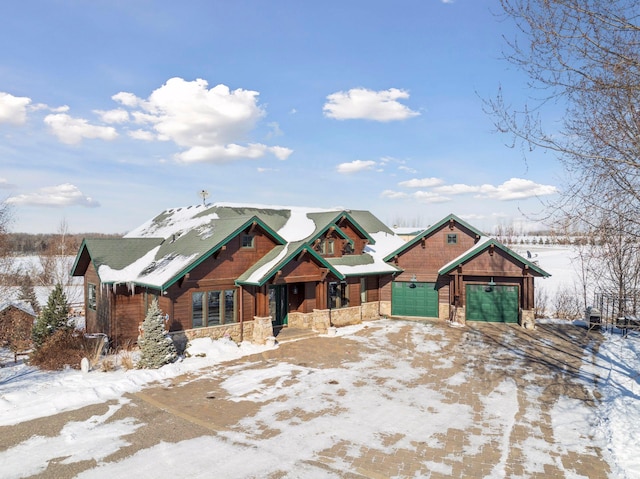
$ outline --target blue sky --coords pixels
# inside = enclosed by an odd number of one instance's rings
[[[64,219],[72,232],[127,232],[167,208],[198,204],[201,189],[210,192],[207,201],[368,209],[386,223],[429,226],[451,212],[490,232],[494,224],[525,224],[558,190],[562,169],[552,156],[535,152],[524,161],[520,150],[506,147],[510,139],[494,132],[492,120],[483,112],[482,99],[493,97],[501,84],[507,98],[520,105],[527,94],[526,79],[502,59],[503,35],[513,36],[513,25],[496,17],[500,7],[496,0],[334,1],[206,1],[29,0],[1,3],[0,61],[0,197],[13,204],[13,232],[55,232]]]

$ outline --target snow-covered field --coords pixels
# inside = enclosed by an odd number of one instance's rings
[[[78,371],[43,372],[24,364],[20,359],[16,365],[6,350],[1,350],[0,387],[0,427],[18,424],[29,420],[112,400],[120,401],[105,414],[83,422],[72,422],[66,425],[56,439],[36,436],[0,453],[0,478],[23,477],[43,472],[51,459],[68,456],[64,461],[70,462],[95,459],[99,465],[102,459],[126,444],[125,436],[134,432],[139,425],[127,420],[107,421],[126,401],[123,394],[139,391],[155,381],[165,381],[188,372],[194,372],[229,360],[264,351],[270,348],[243,343],[239,347],[230,341],[201,339],[191,342],[190,357],[157,370],[125,370],[121,368],[109,373],[94,371],[84,374]],[[612,478],[638,478],[640,474],[640,338],[634,334],[623,340],[620,334],[606,332],[595,364],[585,361],[583,367],[585,377],[592,377],[597,369],[602,380],[598,386],[601,396],[597,412],[568,402],[557,404],[551,412],[558,431],[566,431],[568,443],[578,440],[571,433],[580,423],[588,428],[584,433],[593,435],[610,466]],[[216,438],[204,437],[175,444],[161,444],[140,452],[122,462],[88,471],[80,477],[115,477],[135,471],[144,472],[147,477],[174,477],[177,472],[183,473],[181,477],[202,477],[195,473],[205,468],[203,450],[223,449],[233,463],[235,477],[254,477],[256,464],[269,468],[269,461],[273,460],[271,450],[250,449],[241,450]],[[228,392],[242,400],[260,400],[258,396],[270,393],[263,385],[269,383],[281,386],[291,374],[305,374],[303,368],[285,364],[264,370],[261,374],[239,374],[235,382],[226,385]],[[570,261],[571,254],[567,247],[551,246],[530,247],[541,267],[554,276],[538,283],[550,292],[573,280],[574,274]],[[186,455],[191,466],[176,472],[154,467],[154,456],[163,456],[169,451]],[[366,417],[344,416],[352,435],[376,435],[375,427]],[[440,417],[444,424],[460,421],[460,410],[453,408]],[[361,326],[341,328],[338,335],[353,338]],[[361,391],[363,402],[380,400],[373,391]],[[427,353],[438,344],[428,341],[421,345],[421,351]],[[433,391],[421,399],[427,402],[437,397],[438,392]],[[514,391],[507,387],[501,394],[513,400]],[[309,448],[325,446],[307,438]],[[398,402],[397,414],[402,416],[402,403]],[[327,440],[327,436],[317,435],[317,441]],[[505,477],[498,470],[497,475],[488,477]],[[286,452],[281,452],[280,459],[286,458]],[[382,347],[385,339],[378,337]]]

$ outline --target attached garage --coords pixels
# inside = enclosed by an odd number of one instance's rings
[[[393,282],[392,293],[392,315],[397,316],[430,317],[438,317],[438,292],[435,288],[435,283],[421,282]]]
[[[518,323],[518,318],[519,302],[518,287],[514,285],[494,285],[466,284],[466,320],[472,321]]]

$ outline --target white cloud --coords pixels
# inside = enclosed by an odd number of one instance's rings
[[[84,195],[75,185],[66,183],[55,186],[42,188],[36,193],[18,195],[6,199],[7,203],[19,205],[32,206],[62,207],[75,205],[89,207],[97,207],[101,205],[90,197]]]
[[[406,166],[402,165],[398,167],[399,170],[404,171],[410,173],[417,173],[417,170],[413,168]]]
[[[10,189],[15,187],[16,186],[8,182],[8,180],[4,178],[0,178],[0,189]]]
[[[381,197],[392,199],[406,198],[408,196],[407,193],[394,191],[392,190],[385,190],[381,193]]]
[[[494,199],[504,201],[523,199],[540,196],[545,196],[558,193],[558,189],[554,186],[550,185],[542,185],[529,180],[518,178],[512,178],[497,186],[488,184],[478,185],[467,185],[463,184],[445,185],[434,188],[438,193],[454,195],[476,193],[476,197]]]
[[[112,96],[111,99],[125,106],[133,108],[140,106],[142,102],[138,97],[131,93],[125,92],[121,92]]]
[[[74,118],[67,114],[62,113],[60,114],[52,114],[48,115],[44,118],[44,122],[49,126],[55,136],[62,142],[68,144],[79,144],[84,138],[93,139],[114,140],[118,135],[116,131],[113,127],[91,125],[87,120],[80,118]]]
[[[336,168],[337,172],[343,174],[349,174],[372,169],[376,165],[376,161],[366,160],[355,160],[351,162],[339,164]]]
[[[410,188],[428,188],[437,186],[442,184],[444,180],[434,177],[429,178],[424,178],[420,179],[416,178],[398,183],[399,186]]]
[[[148,125],[154,132],[157,140],[171,141],[185,149],[176,156],[180,160],[186,162],[223,162],[242,159],[257,159],[269,153],[282,160],[287,158],[292,152],[289,148],[251,143],[245,146],[239,144],[248,137],[258,121],[266,114],[258,104],[258,92],[240,89],[232,90],[221,83],[209,89],[206,80],[187,81],[181,78],[171,78],[164,85],[152,92],[148,99],[143,100],[130,93],[120,92],[111,98],[126,107],[136,109],[130,113],[135,123]],[[136,134],[143,139],[148,139],[148,135]]]
[[[25,124],[27,117],[27,106],[31,103],[31,99],[27,97],[17,97],[5,92],[0,92],[0,123],[9,123],[17,125]]]
[[[483,185],[481,191],[481,196],[501,200],[510,200],[523,199],[533,197],[550,195],[558,193],[558,189],[554,186],[550,185],[541,185],[529,180],[517,178],[511,178],[502,184],[496,187],[489,185]]]
[[[483,186],[477,186],[462,184],[452,184],[450,185],[444,185],[436,187],[435,190],[440,193],[445,194],[454,195],[475,193],[480,192]]]
[[[136,129],[128,132],[128,135],[132,138],[139,140],[146,141],[152,141],[156,139],[156,136],[151,132],[147,130],[140,129]]]
[[[268,151],[279,159],[284,160],[291,154],[291,150],[281,147],[270,147],[260,144],[250,144],[247,146],[243,146],[235,144],[229,144],[227,145],[201,146],[195,146],[177,155],[176,158],[181,161],[187,163],[205,162],[210,161],[215,158],[215,162],[222,163],[242,159],[257,159],[263,157]]]
[[[327,102],[323,107],[324,115],[328,117],[341,120],[350,119],[366,119],[384,122],[407,119],[419,115],[397,100],[409,98],[409,94],[404,90],[392,88],[388,90],[374,91],[362,88],[355,88],[346,92],[340,91],[327,96]]]
[[[93,110],[100,117],[103,122],[111,124],[118,123],[126,123],[129,119],[129,115],[127,111],[119,108],[105,111],[101,110]]]
[[[417,191],[411,195],[416,199],[422,202],[431,203],[440,203],[450,201],[450,199],[437,193],[425,191]]]

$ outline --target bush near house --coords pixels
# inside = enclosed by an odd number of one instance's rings
[[[66,328],[56,330],[53,334],[46,339],[43,344],[32,353],[29,359],[29,363],[46,370],[60,370],[69,367],[76,369],[80,369],[80,365],[82,358],[90,354],[90,346],[81,332]]]
[[[65,329],[71,329],[68,325],[69,308],[66,297],[61,286],[58,282],[49,296],[47,304],[38,316],[33,329],[32,337],[35,348],[39,349],[45,342],[49,338],[58,330]]]
[[[140,368],[157,368],[174,361],[177,357],[176,349],[171,338],[168,334],[165,325],[164,316],[159,308],[157,300],[154,300],[142,324],[141,333],[138,339],[138,344],[140,348],[141,357],[137,365]]]

